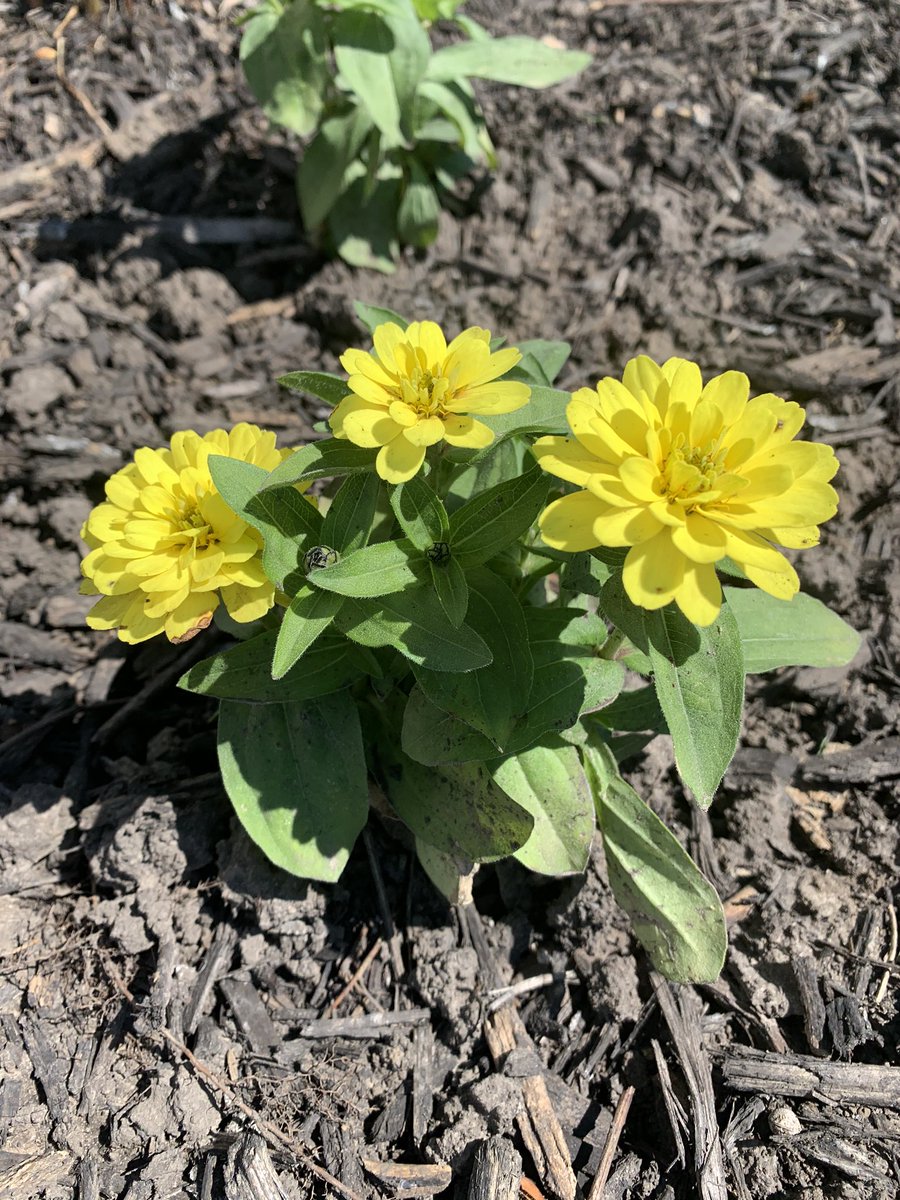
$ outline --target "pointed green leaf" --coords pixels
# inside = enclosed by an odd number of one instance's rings
[[[610,885],[619,904],[631,917],[635,934],[646,949],[656,969],[675,982],[713,982],[720,975],[727,949],[727,934],[723,910],[719,897],[674,836],[622,778],[610,757],[591,750],[585,763],[597,806],[598,818],[603,837]]]
[[[511,36],[455,44],[440,49],[433,54],[426,73],[426,78],[443,81],[472,77],[537,89],[554,85],[579,73],[592,61],[591,55],[585,52],[554,48],[541,41],[523,36]]]
[[[525,845],[515,852],[516,859],[528,868],[541,874],[556,876],[581,873],[587,868],[595,826],[594,804],[577,749],[571,746],[555,748],[537,746],[511,757],[492,769],[493,778],[508,795],[534,817],[534,830]]]
[[[409,177],[405,186],[397,216],[398,235],[403,243],[418,248],[423,248],[432,244],[437,237],[441,207],[437,193],[427,173],[414,159],[410,159],[408,167]]]
[[[523,356],[522,362],[511,372],[509,377],[524,377],[526,381],[538,386],[551,387],[559,373],[571,354],[571,344],[561,341],[550,341],[542,339],[535,339],[518,343],[517,347]]]
[[[449,534],[449,519],[443,504],[432,488],[421,477],[415,476],[408,481],[392,489],[390,499],[391,506],[404,533],[417,549],[427,553],[436,543],[447,542]]]
[[[400,107],[393,75],[388,58],[394,44],[394,38],[384,19],[374,12],[356,10],[336,13],[331,20],[331,33],[336,64],[342,81],[356,96],[386,140],[388,146],[401,145],[404,140],[400,125]]]
[[[475,496],[455,512],[450,517],[450,544],[453,557],[466,569],[486,562],[515,541],[529,529],[536,519],[546,498],[549,485],[548,476],[535,466],[519,477],[499,484]]]
[[[649,730],[659,733],[668,731],[653,685],[647,685],[636,689],[622,692],[608,705],[599,710],[595,716],[609,730],[635,732]]]
[[[346,687],[365,673],[358,650],[341,635],[325,632],[303,656],[303,660],[277,681],[272,679],[272,665],[278,631],[270,630],[195,665],[177,683],[185,690],[222,699],[244,700],[259,703],[279,703],[312,699]]]
[[[786,666],[837,667],[845,665],[853,659],[861,643],[861,635],[818,600],[800,592],[790,601],[779,600],[759,590],[725,587],[724,592],[739,629],[746,673],[759,673]]]
[[[305,150],[297,169],[296,181],[297,195],[304,226],[308,232],[314,231],[325,219],[340,195],[348,168],[360,152],[372,128],[372,119],[366,109],[354,104],[348,112],[328,118],[320,124],[315,136]],[[305,388],[301,382],[296,390],[312,390],[314,395],[322,395],[317,391]],[[319,373],[296,372],[297,375]]]
[[[465,619],[468,607],[469,592],[466,576],[456,560],[451,556],[444,562],[429,562],[432,581],[441,606],[447,618],[454,627],[459,627]]]
[[[454,856],[443,853],[427,842],[416,837],[415,844],[417,857],[422,868],[432,883],[451,905],[461,906],[472,903],[472,884],[478,866],[462,856]]]
[[[406,319],[390,309],[366,304],[360,301],[354,301],[354,310],[357,316],[369,332],[373,333],[378,326],[385,323],[395,323],[403,330],[407,330],[409,323]]]
[[[381,482],[373,473],[354,474],[346,479],[337,492],[325,516],[322,528],[322,543],[339,551],[344,559],[367,544],[372,530]]]
[[[279,680],[287,674],[332,622],[340,607],[341,601],[340,597],[304,586],[297,592],[285,613],[279,630],[271,668],[273,680]]]
[[[283,462],[268,475],[263,490],[323,478],[329,478],[360,473],[374,473],[376,451],[355,446],[346,440],[329,438],[309,444],[301,448]]]
[[[345,691],[304,703],[249,705],[226,699],[219,708],[218,753],[223,782],[238,817],[250,837],[274,864],[302,878],[333,882],[339,877],[368,815],[367,773],[356,702]]]
[[[744,668],[738,624],[726,605],[709,628],[696,628],[672,604],[656,612],[644,611],[643,620],[656,693],[672,738],[678,772],[700,807],[707,808],[735,752],[740,731],[744,696]]]
[[[395,270],[395,261],[399,252],[397,229],[397,216],[402,185],[402,173],[399,167],[395,169],[389,164],[382,164],[374,181],[370,181],[363,163],[355,163],[348,169],[344,189],[331,210],[327,224],[337,253],[350,265],[376,270],[389,275]]]
[[[240,57],[248,83],[269,119],[303,136],[312,132],[320,116],[329,82],[326,39],[321,15],[316,4],[308,0],[295,0],[292,4],[281,12],[262,9],[253,14],[245,25],[240,48]]]
[[[316,587],[348,597],[367,599],[403,592],[421,585],[427,577],[424,560],[406,540],[398,542],[384,542],[364,547],[340,559],[333,565],[311,572],[310,582]]]
[[[277,380],[279,385],[289,390],[316,396],[335,406],[351,392],[346,380],[340,377],[323,372],[303,371],[293,371],[281,376]]]
[[[449,624],[435,593],[424,587],[372,600],[346,600],[337,619],[338,626],[350,639],[373,648],[392,646],[414,663],[426,665],[433,669],[453,672],[474,670],[491,662],[491,651],[480,636],[465,624],[455,628]]]
[[[494,432],[496,441],[518,434],[564,434],[568,432],[565,412],[571,397],[569,393],[543,386],[532,386],[530,401],[523,407],[512,412],[498,415],[486,415],[478,417]],[[485,457],[492,447],[487,447],[478,457]]]

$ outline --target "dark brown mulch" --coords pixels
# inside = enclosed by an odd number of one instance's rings
[[[568,1156],[587,1195],[624,1090],[635,1087],[603,1197],[647,1197],[752,1197],[894,1197],[898,1184],[896,960],[898,651],[898,526],[900,22],[892,0],[662,4],[575,0],[468,4],[490,27],[558,37],[597,56],[583,78],[544,94],[483,87],[501,167],[470,217],[444,220],[437,245],[386,279],[325,261],[297,227],[291,185],[296,146],[263,125],[237,73],[231,4],[116,4],[97,24],[79,15],[55,38],[68,5],[0,6],[0,373],[0,812],[0,1198],[427,1195],[503,1197],[568,1194]],[[866,633],[866,649],[847,671],[785,671],[753,683],[742,747],[708,819],[689,812],[661,738],[631,774],[642,795],[683,835],[729,904],[732,947],[716,987],[673,990],[652,977],[597,869],[573,883],[537,882],[506,866],[479,876],[475,915],[449,912],[392,833],[375,826],[338,887],[308,887],[271,871],[234,826],[215,774],[213,708],[172,688],[183,660],[207,647],[124,649],[85,630],[77,588],[80,523],[107,476],[139,445],[251,418],[298,442],[320,414],[271,382],[290,367],[336,369],[338,352],[364,338],[351,314],[354,297],[457,327],[478,322],[514,338],[563,337],[574,347],[563,386],[582,386],[641,351],[748,370],[756,384],[803,400],[813,433],[839,450],[842,511],[800,566],[804,584]],[[492,989],[527,979],[518,1025],[488,1014]],[[848,747],[817,775],[809,759],[823,748]]]

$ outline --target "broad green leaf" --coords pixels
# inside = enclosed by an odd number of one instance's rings
[[[419,685],[434,704],[482,733],[503,753],[532,684],[533,664],[524,612],[513,592],[493,572],[479,568],[468,577],[469,591],[467,621],[492,650],[493,661],[481,669],[463,674],[450,674],[421,667],[413,669]]]
[[[418,685],[411,690],[405,707],[401,730],[401,745],[405,754],[420,764],[431,766],[440,764],[489,761],[500,757],[497,748],[489,739],[468,724],[444,711],[431,702]]]
[[[293,0],[292,4],[281,12],[266,9],[256,12],[245,25],[240,48],[240,57],[248,83],[268,118],[302,136],[312,133],[321,114],[330,79],[327,58],[327,46],[321,14],[313,0]]]
[[[464,623],[455,629],[448,621],[434,592],[426,588],[418,588],[373,600],[346,600],[337,619],[338,627],[352,640],[373,648],[392,646],[412,662],[437,670],[453,672],[474,670],[491,662],[491,651],[480,636]]]
[[[629,691],[623,691],[611,703],[600,710],[595,717],[609,730],[634,732],[648,730],[656,732],[667,732],[666,723],[653,686],[648,685]]]
[[[409,541],[375,543],[357,550],[329,566],[312,571],[309,577],[314,586],[343,596],[361,599],[370,599],[407,591],[420,585],[426,577],[424,561]]]
[[[280,680],[288,673],[332,622],[340,607],[341,601],[340,597],[304,586],[295,595],[284,615],[277,637],[271,669],[273,680]]]
[[[376,450],[357,447],[347,440],[330,438],[308,444],[297,451],[271,472],[267,478],[263,490],[316,479],[337,477],[359,473],[374,473]]]
[[[479,454],[476,462],[467,465],[454,476],[445,501],[448,511],[454,511],[472,497],[506,481],[521,475],[527,466],[531,466],[533,459],[522,442],[509,440],[494,443],[483,456]]]
[[[292,391],[314,395],[333,405],[337,405],[343,399],[351,393],[346,380],[328,373],[311,371],[293,371],[276,379],[279,385]]]
[[[452,555],[444,562],[429,562],[431,578],[442,609],[452,625],[457,628],[465,619],[468,606],[468,583],[464,572]]]
[[[589,750],[586,765],[596,802],[599,824],[602,832],[610,885],[617,900],[631,918],[635,934],[646,949],[656,969],[675,982],[714,982],[722,969],[727,948],[727,936],[724,914],[719,897],[671,832],[620,776],[613,760]]]
[[[492,779],[489,770],[481,764],[450,764],[439,768],[425,767],[389,748],[384,763],[384,787],[392,807],[418,838],[447,855],[475,863],[492,862],[511,855],[527,841],[533,827],[533,817],[511,799]]]
[[[341,485],[324,518],[322,529],[322,544],[335,549],[345,557],[367,545],[374,521],[380,486],[379,478],[371,473],[352,475]]]
[[[566,342],[536,339],[518,343],[517,347],[523,356],[523,361],[510,374],[511,378],[520,372],[523,365],[528,364],[538,370],[526,380],[536,385],[551,386],[571,354],[571,345]]]
[[[368,112],[389,146],[401,145],[404,140],[400,125],[400,105],[388,56],[394,47],[394,37],[384,18],[372,11],[354,10],[337,13],[331,20],[331,33],[336,64],[343,84],[351,90]]]
[[[379,167],[377,178],[370,183],[364,165],[355,162],[348,170],[346,186],[329,214],[328,225],[337,253],[351,265],[380,271],[388,275],[394,271],[399,245],[396,225],[402,185],[402,172],[385,164]]]
[[[277,586],[282,586],[287,576],[299,566],[304,548],[317,544],[321,530],[322,519],[316,508],[293,487],[284,487],[259,494],[259,489],[268,481],[269,473],[256,465],[217,455],[210,455],[208,464],[214,484],[224,500],[234,512],[263,535],[264,541],[262,564],[267,577]]]
[[[472,41],[454,44],[436,51],[429,62],[426,78],[448,82],[463,77],[473,77],[537,89],[554,85],[579,73],[592,61],[590,53],[553,48],[545,43],[528,37],[511,36],[481,41]]]
[[[391,506],[404,533],[417,549],[426,552],[439,543],[447,542],[449,534],[449,519],[443,504],[432,488],[417,475],[408,481],[392,489],[390,499]]]
[[[397,217],[397,229],[400,240],[405,244],[418,248],[423,248],[432,244],[437,236],[441,206],[436,192],[427,174],[415,160],[410,157],[408,166],[409,177],[404,189]]]
[[[435,887],[452,905],[463,906],[472,903],[472,883],[479,866],[464,857],[445,854],[427,842],[416,837],[415,844],[417,857],[422,868]]]
[[[700,807],[707,808],[735,752],[740,731],[744,692],[744,665],[737,622],[726,605],[708,628],[695,628],[672,604],[657,612],[645,611],[643,619],[656,693],[672,738],[678,772]]]
[[[378,326],[385,323],[393,323],[397,325],[405,331],[409,323],[406,319],[390,309],[366,304],[360,301],[354,301],[354,310],[357,316],[369,332],[373,333]]]
[[[508,414],[478,416],[495,433],[495,439],[499,440],[523,433],[536,434],[565,434],[568,430],[565,413],[567,404],[571,398],[569,393],[543,386],[532,386],[530,401],[521,408]],[[491,447],[479,453],[478,458],[485,457]]]
[[[388,58],[401,117],[401,128],[408,137],[413,133],[410,121],[414,99],[432,53],[430,40],[415,12],[402,13],[393,13],[384,17],[394,43]]]
[[[601,612],[616,628],[622,632],[637,649],[646,653],[648,646],[648,636],[644,624],[644,609],[634,604],[627,596],[622,579],[621,571],[617,571],[601,586],[599,607]],[[699,640],[695,636],[691,641],[695,647],[699,645]]]
[[[178,682],[178,686],[188,691],[217,698],[269,703],[309,700],[344,688],[365,674],[359,659],[359,649],[348,642],[343,636],[326,631],[304,655],[303,660],[276,682],[272,677],[272,664],[278,631],[270,630],[195,665]]]
[[[325,220],[341,193],[345,176],[350,165],[358,156],[373,126],[371,117],[366,109],[355,104],[347,113],[331,117],[322,122],[315,136],[303,153],[296,175],[297,196],[304,225],[307,231],[313,231]]]
[[[580,873],[586,869],[595,827],[594,803],[577,749],[571,746],[556,748],[537,746],[509,758],[491,770],[495,781],[514,800],[534,817],[534,829],[527,843],[515,852],[516,860],[540,874],[555,876]]]
[[[602,588],[610,578],[612,569],[605,563],[589,552],[581,552],[568,555],[559,572],[560,587],[562,591],[595,596],[599,596]]]
[[[418,95],[428,100],[449,118],[456,130],[457,138],[464,152],[476,163],[486,158],[485,148],[482,141],[483,120],[476,104],[455,82],[443,83],[424,79],[418,86]],[[421,128],[416,131],[418,141],[424,136]]]
[[[475,496],[455,512],[450,517],[450,543],[453,556],[464,569],[485,563],[524,534],[536,520],[546,497],[549,485],[548,477],[535,466],[518,477],[499,484]]]
[[[306,703],[250,705],[228,700],[221,703],[218,732],[219,764],[225,789],[246,832],[274,864],[302,878],[333,882],[339,877],[368,815],[367,773],[356,702],[345,692],[338,692]]]
[[[790,601],[779,600],[759,590],[727,587],[724,590],[728,605],[737,623],[744,655],[744,668],[747,673],[759,673],[786,666],[837,667],[845,665],[853,659],[861,643],[861,635],[818,600],[800,592]]]

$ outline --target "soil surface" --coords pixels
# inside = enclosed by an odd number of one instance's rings
[[[900,600],[900,335],[900,16],[893,0],[618,3],[614,0],[471,0],[466,10],[494,30],[557,38],[596,56],[581,78],[546,92],[480,86],[501,163],[462,218],[444,217],[437,244],[386,278],[327,261],[299,228],[291,182],[299,146],[264,123],[239,76],[234,0],[112,1],[95,20],[63,4],[0,4],[0,1022],[0,1198],[60,1200],[429,1195],[456,1197],[574,1196],[566,1158],[590,1198],[893,1198],[900,1184],[897,952]],[[689,845],[727,902],[732,949],[718,985],[676,989],[653,977],[605,883],[599,849],[586,879],[542,883],[509,866],[480,873],[473,910],[450,911],[391,832],[375,823],[336,887],[307,886],[270,869],[236,827],[216,775],[213,705],[176,691],[173,680],[215,640],[128,649],[82,625],[89,598],[78,597],[80,524],[109,476],[139,446],[248,419],[276,430],[287,445],[308,437],[322,410],[271,382],[290,368],[338,370],[337,354],[366,340],[352,313],[354,297],[456,329],[478,323],[515,339],[566,338],[574,349],[561,386],[589,384],[639,351],[746,370],[756,386],[804,401],[812,435],[836,446],[841,512],[799,564],[804,586],[865,633],[865,646],[849,669],[783,671],[753,681],[741,748],[708,817],[692,812],[675,778],[669,742],[658,738],[629,770],[636,788]],[[500,988],[524,981],[518,1021],[488,1012]],[[606,1189],[591,1191],[605,1148],[614,1152]]]

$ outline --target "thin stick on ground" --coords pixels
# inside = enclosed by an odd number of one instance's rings
[[[614,1158],[627,1118],[636,1089],[629,1085],[621,1095],[616,1106],[597,1172],[587,1196],[587,1200],[601,1200],[608,1180]]]

